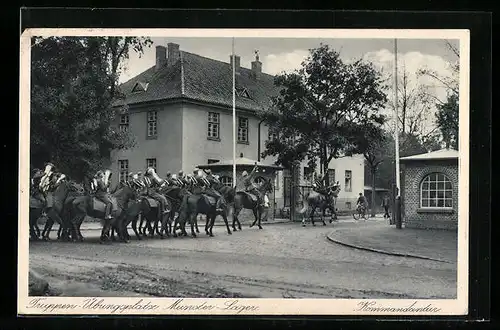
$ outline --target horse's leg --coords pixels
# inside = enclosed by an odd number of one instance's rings
[[[237,231],[236,224],[237,223],[239,223],[238,219],[238,215],[240,211],[235,205],[233,208],[233,214],[232,219],[233,217],[232,225],[233,231]],[[242,229],[240,228],[239,228],[240,230]]]
[[[221,214],[223,218],[224,222],[225,223],[228,235],[231,235],[232,233],[230,229],[228,221],[226,212],[222,212],[222,214]],[[212,230],[215,222],[215,216],[214,218],[211,225],[210,231],[212,234]]]
[[[310,215],[310,218],[312,226],[316,226],[314,221],[314,217],[316,209],[316,205],[314,204],[313,203]]]
[[[192,237],[197,237],[196,233],[195,232],[195,222],[196,224],[198,214],[195,212],[194,212],[190,219],[191,219],[191,224],[190,222],[191,228],[191,233]]]
[[[139,232],[137,229],[138,216],[136,216],[132,221],[132,228],[138,240],[142,240],[142,238],[140,234],[140,229],[141,229],[139,226]]]
[[[207,214],[206,218],[205,229],[206,234],[209,235],[210,235],[209,231],[211,223],[211,216],[210,218]]]
[[[254,220],[252,224],[250,226],[251,229],[257,222],[258,220],[258,206],[254,206],[252,209],[253,214],[254,216]]]
[[[326,207],[323,207],[322,209],[321,216],[321,220],[323,224],[323,226],[326,226],[326,224],[324,220],[324,218],[326,215],[325,216]]]
[[[260,205],[258,208],[258,227],[259,229],[263,229],[261,225],[262,215],[263,209]]]
[[[49,216],[46,217],[46,221],[42,234],[42,239],[47,241],[50,240],[50,232],[54,222],[54,220]]]

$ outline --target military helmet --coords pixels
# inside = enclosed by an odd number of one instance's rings
[[[244,177],[248,175],[248,172],[247,171],[243,171],[242,174],[243,178]]]

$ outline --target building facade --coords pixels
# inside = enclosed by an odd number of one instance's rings
[[[458,151],[445,149],[438,151],[406,157],[400,159],[402,167],[401,189],[402,203],[402,214],[405,227],[412,228],[456,230],[458,225],[458,196],[459,192]]]
[[[192,172],[195,167],[201,164],[209,164],[232,158],[233,149],[232,86],[232,63],[234,62],[236,75],[236,112],[237,138],[236,153],[250,159],[254,159],[270,165],[275,163],[275,158],[260,159],[258,153],[264,151],[266,139],[276,138],[270,135],[268,127],[261,123],[257,115],[258,111],[266,111],[273,96],[277,95],[279,91],[274,84],[274,77],[262,72],[262,64],[257,57],[251,64],[251,69],[241,67],[239,55],[226,63],[182,51],[177,44],[170,43],[166,46],[156,46],[156,63],[147,70],[126,82],[119,87],[126,97],[115,105],[119,108],[119,115],[115,123],[118,130],[130,132],[136,142],[133,148],[113,151],[111,155],[111,168],[119,180],[125,180],[127,172],[142,171],[148,166],[154,166],[160,176],[164,176],[169,172],[175,173],[179,171]],[[330,175],[340,182],[343,188],[339,199],[345,198],[342,208],[354,205],[358,193],[363,191],[364,181],[363,160],[362,155],[331,160]],[[277,172],[275,181],[276,201],[278,208],[286,206],[286,186],[289,182],[287,171]],[[300,169],[301,184],[308,184],[311,171],[304,162]]]

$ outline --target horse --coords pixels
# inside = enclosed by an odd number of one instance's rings
[[[72,204],[72,221],[71,219],[72,230],[77,239],[82,241],[83,237],[80,230],[80,227],[87,215],[101,220],[103,224],[100,239],[100,243],[107,243],[110,235],[110,230],[114,227],[121,241],[126,241],[126,237],[123,236],[126,229],[122,228],[124,223],[123,218],[126,218],[129,202],[136,200],[136,193],[134,189],[124,185],[111,194],[110,199],[113,205],[112,210],[112,219],[108,220],[104,220],[105,212],[105,204],[96,198],[92,194],[88,194],[75,198]]]
[[[167,235],[174,234],[178,224],[177,219],[175,216],[176,214],[180,214],[180,207],[184,196],[191,194],[186,187],[180,187],[175,185],[173,186],[168,186],[162,189],[161,192],[170,202],[172,208],[169,214],[169,219],[167,222],[168,226],[167,230]],[[199,233],[198,227],[196,225],[196,232]]]
[[[326,196],[315,191],[312,191],[307,194],[303,196],[303,208],[297,212],[303,216],[302,225],[304,228],[306,225],[306,212],[310,205],[311,207],[311,212],[309,213],[309,217],[313,226],[315,226],[314,217],[315,210],[319,207],[321,216],[321,220],[324,226],[326,226],[324,219],[326,210],[329,209],[332,215],[329,222],[332,223],[332,221],[337,219],[336,208],[336,199],[340,190],[340,187],[333,191],[330,187],[329,192],[330,197]]]
[[[251,229],[258,221],[258,228],[263,229],[261,225],[262,215],[266,210],[266,218],[267,216],[267,211],[265,207],[259,205],[257,197],[252,194],[248,192],[242,191],[237,191],[234,196],[234,200],[233,202],[234,206],[233,219],[233,227],[235,222],[240,223],[238,217],[238,216],[242,209],[248,209],[252,210],[255,219],[250,226]],[[270,179],[264,179],[262,184],[257,187],[258,191],[264,196],[268,193],[271,193],[273,190],[273,185]]]
[[[47,202],[46,207],[46,211],[47,219],[42,234],[42,240],[50,240],[50,233],[53,225],[56,221],[60,227],[64,227],[68,220],[66,216],[66,200],[70,197],[72,192],[77,192],[78,190],[71,182],[64,180],[64,175],[59,175],[59,177],[55,177],[51,180],[55,180],[54,185],[55,189],[47,193],[46,198]],[[67,238],[62,235],[57,238]]]
[[[42,177],[44,172],[41,170],[36,170],[32,172],[33,176],[31,180],[30,191],[29,210],[29,226],[30,240],[36,240],[40,239],[40,230],[38,226],[38,220],[42,215],[46,204],[45,195],[36,187],[39,185],[39,181]]]
[[[223,208],[223,212],[217,212],[216,207],[215,198],[204,194],[201,190],[197,189],[193,194],[184,196],[183,200],[180,207],[180,213],[174,225],[174,237],[176,236],[175,229],[176,222],[179,222],[182,236],[187,236],[187,233],[185,229],[185,224],[186,220],[190,220],[191,230],[191,236],[196,238],[195,228],[195,224],[197,228],[197,220],[198,214],[203,214],[207,216],[207,220],[205,228],[206,234],[213,238],[212,228],[218,213],[221,214],[225,222],[228,234],[231,235],[232,233],[229,227],[227,217],[228,209],[227,205]]]
[[[142,224],[144,219],[146,220],[146,225],[148,228],[150,236],[153,237],[155,231],[163,240],[165,234],[169,235],[168,230],[168,222],[170,218],[170,214],[172,211],[172,207],[171,203],[168,199],[165,207],[168,212],[167,215],[159,216],[159,202],[152,198],[147,196],[143,196],[140,198],[141,208],[141,219],[139,229],[139,234],[146,236],[145,228],[141,233]],[[161,229],[160,231],[158,224],[161,223]],[[136,233],[137,237],[139,237],[135,229],[134,230]],[[133,229],[135,227],[133,223]]]

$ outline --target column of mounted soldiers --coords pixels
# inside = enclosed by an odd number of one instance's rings
[[[112,210],[125,206],[113,204],[116,199],[111,196],[125,186],[135,192],[136,198],[147,197],[158,202],[158,218],[162,217],[171,211],[165,206],[168,204],[166,196],[169,197],[166,193],[169,189],[179,187],[186,191],[188,195],[193,194],[213,197],[215,206],[217,212],[222,211],[227,205],[223,195],[218,191],[223,186],[218,177],[209,170],[202,170],[195,168],[191,174],[180,171],[176,174],[168,172],[165,178],[160,178],[153,167],[148,167],[144,172],[128,173],[126,180],[121,181],[111,190],[111,179],[112,175],[110,170],[99,170],[93,177],[85,179],[83,185],[79,185],[68,179],[66,175],[58,171],[55,165],[51,163],[46,163],[44,170],[33,169],[31,174],[30,197],[30,209],[38,209],[44,211],[54,209],[59,209],[59,214],[64,207],[60,197],[55,197],[57,188],[65,181],[77,195],[87,195],[101,201],[105,205],[104,214],[104,220],[111,220],[113,216]],[[267,207],[269,201],[254,184],[254,173],[258,173],[257,166],[248,174],[245,170],[242,175],[242,191],[257,197],[258,204]],[[30,234],[33,220],[30,213]],[[180,206],[181,201],[171,201]],[[231,187],[235,192],[237,187]]]

